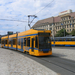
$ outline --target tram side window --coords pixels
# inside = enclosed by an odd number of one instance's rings
[[[9,44],[11,44],[11,40],[9,40]]]
[[[56,37],[55,40],[56,41],[58,41]]]
[[[67,41],[71,41],[71,39],[69,38],[67,38]]]
[[[7,40],[5,40],[5,44],[7,44]]]
[[[61,37],[59,40],[62,41]]]
[[[27,38],[27,46],[30,46],[30,38]]]
[[[52,41],[55,41],[55,39],[52,39]]]
[[[20,39],[18,39],[18,45],[20,45]]]
[[[56,41],[56,39],[53,40]]]
[[[64,41],[66,41],[65,37],[63,40]]]
[[[35,39],[35,47],[38,48],[38,41],[36,36]]]
[[[16,39],[13,39],[13,45],[16,45]]]
[[[4,40],[2,40],[2,44],[4,44]]]
[[[58,41],[58,39],[55,40]]]
[[[26,46],[26,38],[24,38],[24,46]]]
[[[71,38],[71,41],[75,41],[75,39],[73,38]]]
[[[53,41],[53,39],[50,40]]]

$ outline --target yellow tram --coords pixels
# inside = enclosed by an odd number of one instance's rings
[[[54,37],[54,40],[51,36],[51,40],[53,40],[51,42],[52,46],[69,46],[67,47],[72,46],[74,46],[75,48],[75,36],[66,37],[68,36],[64,37]]]
[[[20,51],[25,52],[27,52],[31,55],[37,56],[41,56],[52,55],[52,50],[50,37],[51,35],[51,31],[49,30],[39,30],[35,29],[37,30],[33,29],[32,29],[19,33],[11,35],[5,36],[1,38],[1,47],[8,48]]]

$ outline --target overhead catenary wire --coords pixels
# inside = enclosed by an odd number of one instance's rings
[[[22,22],[27,22],[29,21],[25,21],[17,20],[5,19],[0,19],[0,20],[11,21]],[[42,11],[44,9],[51,4],[54,0],[53,0],[49,3],[38,12],[34,15],[36,15]],[[34,21],[33,23],[35,23]]]
[[[27,22],[28,24],[28,21],[17,20],[5,19],[0,19],[0,20],[11,21],[22,22]],[[33,23],[35,23],[34,21]]]
[[[36,15],[42,11],[44,9],[51,4],[54,0],[53,0],[49,3],[39,11],[34,15]]]
[[[53,0],[49,3],[38,12],[34,15],[37,15],[39,13],[45,8],[53,2],[55,0]],[[23,22],[27,22],[29,21],[25,21],[17,20],[5,19],[0,19],[1,20],[12,21]]]
[[[27,22],[29,21],[25,21],[17,20],[5,19],[0,19],[1,20],[12,21],[23,22]]]

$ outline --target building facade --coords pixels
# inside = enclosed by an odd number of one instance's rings
[[[53,36],[54,35],[58,32],[56,31],[58,31],[62,29],[63,27],[66,31],[66,32],[70,33],[74,28],[75,30],[75,12],[72,12],[72,10],[65,10],[67,11],[60,12],[58,16],[54,17],[52,17],[45,19],[37,21],[32,27],[32,28],[37,29],[42,29],[51,30]]]

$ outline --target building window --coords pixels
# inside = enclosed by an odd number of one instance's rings
[[[66,19],[68,20],[68,16]]]
[[[52,30],[52,28],[49,29]]]
[[[70,18],[73,19],[73,17]]]
[[[68,29],[67,31],[69,31]]]
[[[61,29],[61,26],[59,26],[59,29]]]
[[[56,28],[57,30],[57,27]]]
[[[49,25],[52,26],[52,24]]]
[[[71,29],[70,30],[71,32]]]
[[[71,25],[70,26],[71,28]]]
[[[74,27],[74,24],[71,26]]]
[[[66,22],[69,23],[69,21]]]
[[[64,19],[65,21],[65,18]]]
[[[58,28],[59,30],[59,27]]]
[[[74,20],[73,21],[74,23]]]
[[[66,28],[66,25],[63,27]]]
[[[68,24],[67,27],[68,29]]]
[[[70,22],[71,24],[71,19]]]
[[[73,30],[74,30],[74,29],[73,28]]]

